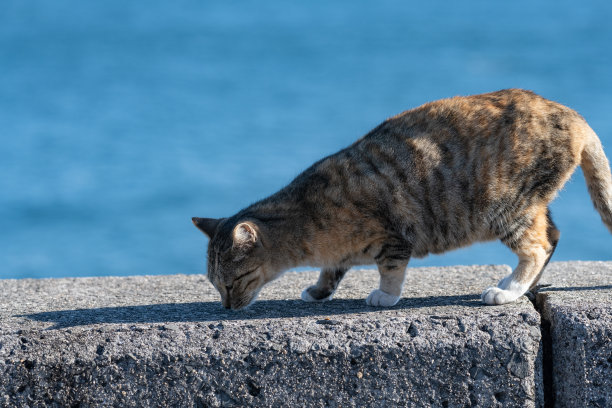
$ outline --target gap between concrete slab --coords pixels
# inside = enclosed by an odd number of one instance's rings
[[[543,404],[544,408],[553,408],[555,405],[555,397],[553,375],[553,363],[554,359],[553,354],[552,339],[550,331],[551,323],[545,316],[542,309],[542,305],[538,301],[538,293],[541,289],[551,285],[538,285],[526,294],[526,295],[533,305],[535,310],[540,314],[541,348],[542,362]]]

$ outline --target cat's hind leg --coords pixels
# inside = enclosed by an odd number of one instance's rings
[[[305,289],[301,294],[301,299],[308,302],[321,302],[331,300],[335,291],[337,288],[339,283],[349,269],[347,268],[325,268],[321,270],[318,280],[316,284]]]
[[[551,219],[549,210],[544,207],[535,211],[535,215],[525,229],[525,219],[517,220],[515,229],[511,228],[507,235],[502,238],[502,242],[508,246],[519,256],[519,263],[512,273],[501,280],[496,287],[489,287],[482,294],[482,301],[490,305],[503,304],[515,301],[532,287],[536,285],[544,269],[556,247],[560,234]]]
[[[550,209],[547,209],[547,220],[548,224],[547,229],[547,236],[549,241],[552,246],[549,250],[547,257],[544,264],[539,273],[536,277],[532,282],[530,286],[530,290],[536,286],[540,279],[543,273],[545,268],[548,264],[557,246],[561,234],[554,223],[551,214]]]

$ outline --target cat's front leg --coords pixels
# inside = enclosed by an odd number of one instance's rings
[[[348,268],[325,268],[321,270],[318,281],[315,285],[309,287],[302,292],[301,296],[302,300],[309,302],[321,302],[331,300],[335,291],[337,288],[339,283],[344,276],[348,269]]]
[[[405,276],[406,269],[409,259],[408,250],[405,245],[388,245],[383,247],[380,254],[375,258],[380,275],[380,280],[379,289],[372,291],[366,299],[367,305],[389,307],[394,305],[399,301]]]

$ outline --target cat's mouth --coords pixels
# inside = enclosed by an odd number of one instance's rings
[[[259,290],[257,291],[234,298],[231,299],[231,310],[239,310],[247,308],[253,304],[257,297]]]
[[[237,302],[232,303],[231,308],[233,310],[238,310],[246,308],[251,305],[254,301],[255,300],[253,297],[252,299],[243,301]]]

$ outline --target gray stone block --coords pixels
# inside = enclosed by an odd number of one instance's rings
[[[540,316],[526,298],[505,306],[483,306],[478,295],[510,270],[504,266],[410,268],[402,300],[392,309],[369,308],[363,300],[378,283],[376,271],[351,271],[343,281],[333,302],[314,304],[298,301],[301,290],[316,281],[315,272],[289,273],[263,290],[259,301],[243,312],[226,311],[219,303],[217,294],[203,275],[0,281],[0,405],[17,406],[462,406],[539,406],[543,404],[540,343]]]
[[[550,323],[550,356],[552,363],[548,375],[552,376],[551,392],[557,407],[612,407],[612,262],[560,262],[551,264],[547,269],[542,280],[553,285],[538,292],[537,301],[545,322]]]

